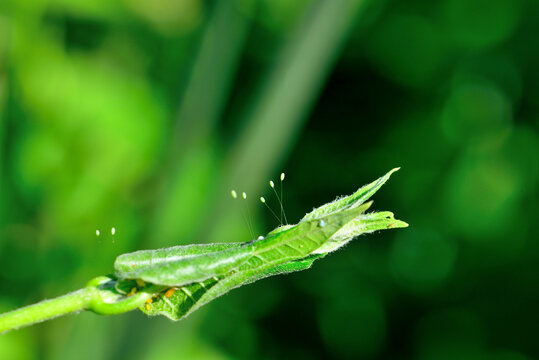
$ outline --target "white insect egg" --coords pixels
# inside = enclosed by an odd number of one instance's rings
[[[282,182],[285,178],[285,173],[281,173],[280,178],[280,179]]]
[[[263,203],[265,203],[266,202],[264,197],[260,197],[260,201]]]
[[[116,231],[116,229],[117,228],[113,227],[111,229],[111,235],[115,235]]]
[[[274,188],[274,183],[271,179],[269,182],[269,183],[272,188]]]
[[[230,192],[232,197],[235,199],[237,198],[237,194],[235,190],[231,190],[231,192]]]
[[[326,222],[324,220],[320,220],[320,226],[322,227],[326,226]]]
[[[96,232],[96,236],[100,236],[100,230],[98,229],[96,229],[95,234]]]
[[[243,199],[246,199],[247,197],[247,196],[246,192],[243,192],[242,195]]]
[[[256,239],[259,240],[265,239],[264,238],[264,236],[260,236]]]

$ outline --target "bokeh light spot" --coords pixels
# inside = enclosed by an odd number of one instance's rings
[[[472,83],[461,85],[455,88],[446,103],[443,110],[441,119],[443,132],[448,138],[457,143],[470,143],[477,144],[481,142],[485,142],[490,143],[494,141],[498,141],[506,135],[511,125],[512,114],[511,105],[505,95],[495,88],[484,84]]]
[[[448,29],[454,42],[464,47],[474,49],[480,49],[496,45],[510,37],[519,23],[521,10],[521,3],[517,0],[446,0],[444,10],[445,16],[447,21]]]
[[[397,237],[393,243],[389,256],[389,266],[391,273],[396,281],[408,290],[419,293],[428,291],[441,285],[450,275],[454,265],[457,255],[457,245],[435,232],[410,228],[409,230],[397,233]]]
[[[451,222],[455,230],[471,239],[491,242],[491,236],[504,232],[513,220],[510,215],[514,213],[514,207],[518,198],[519,188],[519,176],[511,165],[494,156],[481,156],[465,154],[448,175],[444,202],[447,218]]]
[[[508,97],[509,101],[514,105],[518,104],[522,97],[523,87],[522,71],[513,60],[503,53],[494,53],[490,52],[486,54],[476,54],[460,62],[455,71],[451,81],[455,88],[462,84],[487,84],[495,88]]]
[[[369,43],[369,54],[372,63],[383,75],[400,84],[412,86],[421,86],[426,84],[436,75],[444,60],[444,44],[437,28],[425,19],[417,16],[404,15],[389,17],[380,24],[378,30],[373,33]]]
[[[483,149],[474,149],[463,152],[452,169],[448,172],[443,201],[447,220],[456,232],[472,242],[486,244],[493,249],[498,249],[505,257],[517,254],[526,241],[525,237],[516,235],[520,223],[518,207],[526,197],[536,189],[539,176],[539,139],[534,130],[524,126],[516,126],[501,144]]]
[[[154,0],[150,1],[138,0],[125,0],[126,5],[134,12],[154,26],[158,30],[166,34],[183,33],[190,31],[197,27],[202,19],[203,11],[203,3],[199,0]]]
[[[262,0],[259,5],[261,9],[258,11],[259,17],[259,21],[266,26],[272,31],[276,33],[287,33],[295,23],[308,2],[304,0],[288,1],[290,0]]]
[[[524,194],[537,188],[537,182],[539,178],[539,137],[536,131],[529,127],[521,125],[513,130],[511,134],[498,151],[502,159],[513,168],[520,175],[518,176],[520,193]]]

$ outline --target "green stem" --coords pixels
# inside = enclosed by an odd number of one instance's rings
[[[117,293],[111,285],[111,277],[102,276],[92,279],[85,288],[76,291],[53,299],[47,300],[31,305],[0,315],[0,334],[12,330],[38,323],[68,314],[85,310],[89,310],[101,315],[110,315],[123,313],[136,309],[155,294],[166,288],[164,287],[150,284],[133,295],[128,297],[123,296]]]
[[[93,288],[83,288],[83,289],[52,299],[43,301],[36,304],[31,305],[0,315],[0,333],[30,325],[71,313],[88,309],[94,296],[95,292]]]

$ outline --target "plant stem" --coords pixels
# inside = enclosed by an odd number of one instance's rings
[[[88,309],[95,294],[95,289],[91,288],[84,288],[74,292],[52,299],[44,301],[31,305],[0,315],[0,333],[30,325],[71,313]]]
[[[123,313],[136,309],[155,294],[166,288],[163,286],[149,285],[135,294],[127,297],[119,295],[110,284],[111,277],[101,276],[90,280],[85,288],[76,291],[53,299],[47,300],[2,314],[0,316],[0,334],[5,332],[48,320],[71,313],[85,310],[89,310],[101,315],[110,315]]]

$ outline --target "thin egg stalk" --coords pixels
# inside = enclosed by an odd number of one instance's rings
[[[271,207],[267,204],[265,199],[264,197],[260,197],[260,202],[265,205],[272,214],[279,222],[280,225],[282,225],[282,221],[281,220],[276,214]]]

